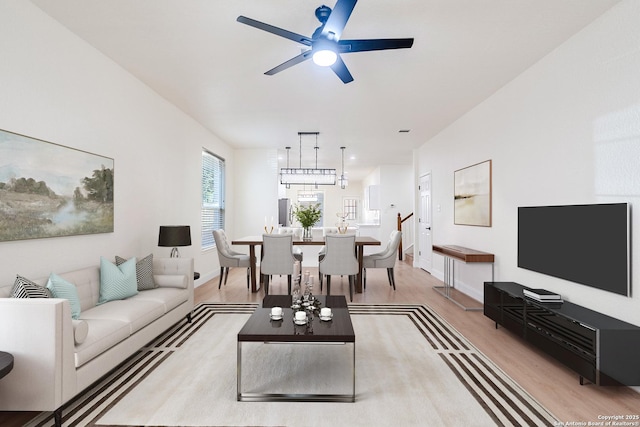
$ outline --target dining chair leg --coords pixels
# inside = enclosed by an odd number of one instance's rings
[[[250,268],[247,268],[247,275],[246,273],[247,281],[247,289],[250,289]]]
[[[322,294],[323,284],[323,274],[321,273],[319,273],[319,277],[320,291]]]
[[[222,284],[224,273],[224,267],[221,267],[220,276],[219,285],[219,289],[220,289]]]
[[[363,290],[366,290],[366,268],[363,268],[362,272],[363,276]]]
[[[326,275],[327,292],[327,295],[330,295],[330,289],[331,275]]]
[[[292,291],[292,275],[288,275],[287,281],[288,287],[288,295],[291,295]]]
[[[269,287],[269,280],[270,276],[268,275],[263,275],[263,283],[265,294],[266,295],[268,295]]]
[[[353,302],[353,294],[354,282],[355,282],[353,274],[348,276],[349,282],[349,287],[350,301]]]
[[[388,277],[389,277],[390,286],[392,286],[395,292],[396,288],[395,286],[394,269],[392,268],[387,268]]]
[[[226,286],[228,277],[229,271],[229,267],[226,267],[225,272],[225,278],[224,283]]]

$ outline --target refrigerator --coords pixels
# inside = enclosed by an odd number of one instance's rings
[[[291,208],[290,199],[286,198],[282,198],[278,200],[278,223],[280,227],[289,227],[291,224]]]

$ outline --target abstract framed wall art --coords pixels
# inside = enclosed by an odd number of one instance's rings
[[[454,172],[454,223],[460,225],[467,225],[491,227],[492,223],[492,161],[489,160],[458,170]]]
[[[114,160],[109,158],[11,132],[0,130],[0,241],[8,241],[114,232]]]

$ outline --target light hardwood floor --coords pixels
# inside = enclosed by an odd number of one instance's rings
[[[423,270],[412,267],[408,262],[398,261],[395,268],[396,292],[389,285],[385,269],[369,269],[367,273],[367,287],[364,293],[354,295],[353,303],[403,303],[426,304],[443,317],[497,365],[563,422],[599,422],[599,416],[616,415],[640,415],[640,393],[626,387],[603,387],[590,384],[580,386],[578,375],[503,328],[495,329],[495,323],[479,311],[465,311],[439,294],[433,288],[444,284]],[[196,288],[196,301],[201,302],[260,302],[264,295],[261,291],[252,294],[247,290],[245,271],[241,269],[232,269],[227,283],[218,291],[218,278]],[[332,277],[332,294],[343,294],[348,296],[348,282],[346,278]],[[274,277],[270,287],[270,293],[278,294],[287,292],[286,277]],[[308,268],[312,275],[317,275],[317,268]]]
[[[397,291],[389,287],[385,269],[369,269],[366,292],[354,296],[354,303],[401,303],[426,304],[438,313],[535,398],[563,422],[598,422],[602,416],[617,415],[640,415],[640,393],[625,387],[601,387],[593,385],[580,385],[578,375],[502,328],[496,329],[494,322],[484,316],[482,312],[465,311],[435,291],[433,286],[443,286],[441,282],[426,272],[403,261],[396,263],[395,272]],[[247,289],[245,271],[241,269],[231,269],[227,284],[218,289],[218,278],[199,286],[195,291],[195,302],[260,302],[264,296],[263,292],[252,293]],[[19,426],[29,419],[29,414],[0,412],[0,426]],[[348,282],[346,278],[332,277],[332,294],[348,294]],[[274,294],[287,293],[286,277],[274,277],[269,291]],[[317,268],[308,268],[312,275],[317,275]]]

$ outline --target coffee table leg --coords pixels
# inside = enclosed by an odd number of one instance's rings
[[[362,293],[363,291],[363,258],[364,246],[362,245],[358,245],[358,270],[357,279],[356,283],[355,288],[356,293]]]
[[[241,369],[242,361],[241,359],[242,345],[240,341],[238,341],[237,344],[237,401],[241,401],[242,390],[241,387],[241,374],[242,376]]]
[[[257,265],[256,267],[257,262],[256,257],[255,245],[249,245],[250,257],[250,263],[251,285],[251,291],[255,293],[258,291],[256,275],[257,271]]]
[[[356,345],[354,340],[353,345],[353,358],[352,373],[353,377],[352,398],[352,402],[355,402],[356,390],[356,381],[355,376],[356,378],[356,371],[355,373],[356,367]]]

